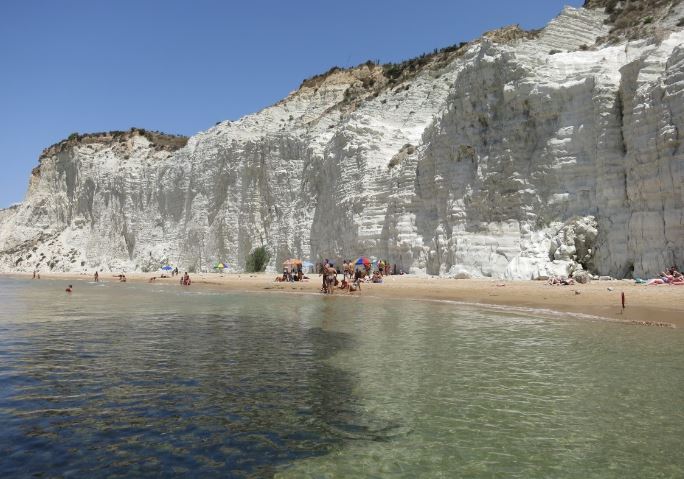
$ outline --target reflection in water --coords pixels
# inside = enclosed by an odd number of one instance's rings
[[[209,314],[168,314],[102,315],[102,303],[97,308],[97,320],[66,320],[69,316],[85,313],[73,307],[52,313],[60,317],[53,321],[34,322],[5,320],[1,323],[2,367],[0,378],[0,419],[4,427],[0,437],[1,475],[62,474],[77,470],[88,475],[166,475],[191,473],[203,476],[237,474],[269,476],[278,464],[292,462],[298,458],[325,453],[339,438],[328,432],[327,421],[350,409],[354,401],[351,383],[345,373],[327,363],[327,357],[352,344],[349,334],[289,322],[306,318],[309,313],[297,307],[285,316],[280,306],[255,308],[252,302],[241,299],[232,303],[229,312]]]
[[[684,422],[683,332],[574,321],[560,321],[432,303],[283,295],[227,294],[154,285],[76,283],[75,293],[67,297],[60,282],[0,281],[0,458],[0,477],[80,476],[317,477],[684,477],[684,461],[679,453]]]

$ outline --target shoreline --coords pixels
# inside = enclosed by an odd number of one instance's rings
[[[629,324],[684,328],[684,287],[664,285],[658,286],[635,285],[632,280],[593,281],[587,284],[578,284],[570,286],[552,286],[543,281],[518,281],[483,279],[473,279],[459,280],[439,277],[404,275],[386,277],[383,284],[363,283],[361,293],[349,293],[336,290],[334,296],[357,296],[389,300],[398,299],[440,301],[500,308],[512,307],[522,312],[527,309],[555,315],[565,313]],[[321,281],[319,275],[311,275],[311,281],[290,283],[274,283],[275,274],[265,273],[249,273],[233,274],[205,273],[192,275],[192,287],[211,288],[219,291],[300,293],[319,294]],[[127,282],[148,284],[151,277],[156,276],[155,284],[178,284],[179,278],[159,278],[160,273],[126,273]],[[92,281],[93,276],[76,273],[41,273],[41,279],[48,280]],[[31,279],[32,273],[0,273],[3,277]],[[100,280],[107,282],[118,283],[117,277],[111,273],[101,273]],[[621,309],[621,292],[626,295],[626,309]]]

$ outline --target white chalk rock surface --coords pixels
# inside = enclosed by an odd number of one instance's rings
[[[209,270],[217,260],[240,272],[251,249],[264,244],[272,254],[271,270],[288,258],[353,258],[362,255],[384,258],[406,271],[454,276],[528,279],[583,270],[616,277],[652,275],[673,263],[684,264],[684,145],[684,32],[672,19],[684,15],[676,8],[661,19],[657,36],[612,44],[593,43],[610,32],[602,10],[568,8],[535,36],[510,26],[465,45],[389,68],[368,64],[347,70],[337,69],[309,80],[280,103],[234,122],[226,121],[187,140],[141,131],[73,137],[45,150],[33,174],[24,203],[0,211],[0,271],[93,271],[153,271],[168,263],[189,271]]]

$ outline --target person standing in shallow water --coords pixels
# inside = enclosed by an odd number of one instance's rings
[[[99,282],[99,275],[98,271],[95,271],[94,277],[94,281],[97,282]]]
[[[73,286],[71,284],[64,290],[68,293],[72,293],[73,291]]]

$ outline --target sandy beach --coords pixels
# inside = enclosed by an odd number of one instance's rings
[[[652,286],[636,285],[630,280],[594,281],[590,283],[570,286],[552,286],[543,281],[511,281],[484,279],[460,280],[428,276],[403,275],[386,277],[383,284],[363,284],[361,293],[349,293],[337,290],[334,296],[354,296],[392,299],[433,300],[450,301],[574,313],[603,317],[608,319],[652,326],[684,327],[684,286]],[[191,288],[213,288],[229,291],[296,293],[319,294],[321,282],[319,275],[312,275],[309,281],[290,283],[274,282],[275,274],[224,274],[208,273],[191,275],[193,282]],[[128,282],[149,283],[150,278],[156,276],[155,283],[178,284],[178,278],[161,278],[159,273],[126,273]],[[91,281],[93,276],[73,273],[41,273],[42,280],[57,279],[79,281]],[[113,273],[101,273],[101,281],[119,282]],[[12,273],[5,276],[30,278],[31,274]],[[626,296],[626,309],[621,308],[621,292]]]

